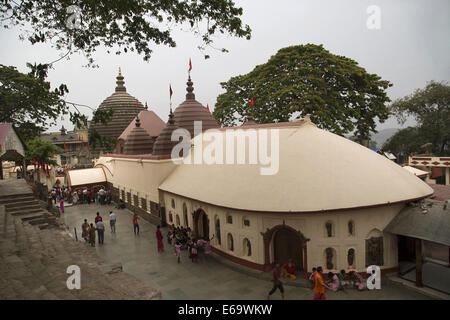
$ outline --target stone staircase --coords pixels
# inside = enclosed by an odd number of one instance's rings
[[[147,286],[134,277],[122,271],[121,266],[106,264],[97,254],[95,249],[81,242],[75,241],[70,235],[63,224],[40,206],[39,201],[35,200],[32,193],[26,192],[17,194],[0,195],[0,275],[0,299],[37,299],[41,300],[82,299],[161,299],[161,293]],[[69,265],[76,265],[80,267],[81,273],[81,290],[68,290],[66,283],[69,276],[66,272]]]
[[[39,201],[35,199],[33,194],[31,190],[28,192],[18,194],[0,195],[0,205],[4,205],[7,213],[12,216],[17,217],[25,221],[29,221],[31,224],[40,226],[38,228],[46,228],[51,225],[54,225],[56,217],[52,216],[44,209],[42,207]]]

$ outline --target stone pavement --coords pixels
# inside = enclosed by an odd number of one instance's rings
[[[255,299],[265,299],[272,286],[270,281],[256,278],[221,263],[213,257],[194,263],[189,260],[187,251],[182,251],[181,263],[178,265],[173,249],[164,241],[166,251],[158,254],[155,233],[157,227],[140,218],[140,236],[134,236],[132,222],[132,212],[126,209],[117,210],[112,206],[90,204],[70,206],[62,217],[72,234],[76,228],[80,239],[79,231],[82,223],[85,218],[92,223],[98,210],[106,223],[105,243],[92,248],[82,242],[78,244],[97,254],[109,264],[121,263],[125,271],[151,287],[161,291],[163,299],[236,299],[240,300]],[[358,292],[352,289],[346,294],[342,292],[327,292],[327,299],[333,300],[346,299],[354,300],[359,299],[429,299],[428,297],[401,286],[385,282],[382,290]],[[285,286],[285,299],[308,300],[312,299],[312,290],[304,287]],[[115,211],[117,218],[116,234],[111,234],[109,227],[109,210]],[[282,299],[277,291],[271,298],[275,300]],[[164,227],[162,231],[164,236],[168,233]]]

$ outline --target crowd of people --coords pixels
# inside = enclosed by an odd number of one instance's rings
[[[82,237],[85,241],[85,242],[90,244],[91,246],[95,247],[96,235],[98,236],[98,244],[100,245],[104,244],[104,235],[106,226],[103,221],[103,217],[97,212],[93,223],[89,223],[87,219],[85,219],[81,227],[82,229]],[[109,217],[109,222],[111,230],[111,233],[116,233],[116,214],[110,210]]]
[[[328,272],[326,281],[324,278],[323,269],[320,265],[318,268],[314,267],[309,278],[310,286],[314,293],[313,300],[326,300],[326,289],[336,292],[340,290],[347,294],[347,288],[354,288],[360,291],[367,290],[366,280],[358,273],[352,270],[348,273],[344,270],[342,270],[338,273]],[[289,259],[288,262],[281,266],[279,263],[275,263],[272,276],[273,287],[266,298],[269,300],[271,295],[278,289],[281,294],[283,300],[284,298],[284,290],[283,285],[287,282],[281,278],[287,278],[290,280],[296,280],[296,266],[292,259]]]
[[[71,196],[73,204],[82,203],[80,204],[85,204],[85,203],[89,204],[93,203],[103,205],[110,205],[112,200],[111,191],[106,190],[102,187],[98,188],[97,186],[92,188],[86,188],[77,190],[71,193]]]
[[[200,256],[201,259],[206,259],[211,252],[211,247],[210,243],[214,236],[210,239],[207,237],[200,237],[196,238],[194,237],[190,228],[179,227],[175,227],[171,226],[168,232],[167,237],[167,241],[168,245],[173,246],[175,255],[177,258],[177,262],[180,263],[181,261],[181,250],[187,250],[189,259],[193,262],[198,262]]]

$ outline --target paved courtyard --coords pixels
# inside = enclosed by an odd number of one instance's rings
[[[134,236],[132,222],[132,213],[128,210],[115,210],[113,206],[85,205],[66,207],[66,212],[62,217],[72,234],[76,226],[79,240],[81,225],[85,218],[92,223],[98,210],[106,223],[105,244],[90,249],[96,251],[98,255],[108,263],[121,263],[124,271],[134,276],[151,287],[161,291],[163,299],[236,299],[240,300],[251,299],[265,299],[272,286],[270,281],[259,279],[235,270],[219,262],[213,258],[193,264],[188,258],[187,251],[182,251],[181,264],[177,263],[172,247],[168,247],[167,241],[163,241],[166,249],[164,253],[158,253],[155,232],[157,227],[140,218],[140,236]],[[355,290],[348,290],[348,294],[341,292],[327,292],[327,298],[331,300],[352,299],[430,299],[426,296],[398,285],[384,285],[382,290],[359,292]],[[285,299],[306,300],[312,299],[312,290],[302,287],[285,286]],[[111,234],[108,219],[110,209],[117,213],[116,234]],[[271,298],[275,300],[282,299],[277,291]],[[163,235],[167,235],[167,229],[163,228]]]

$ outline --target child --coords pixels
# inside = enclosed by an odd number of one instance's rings
[[[197,248],[197,246],[195,242],[193,242],[191,248],[191,252],[192,262],[197,262],[198,253]]]
[[[175,245],[175,251],[177,258],[178,263],[180,263],[181,247],[180,243],[177,241]]]
[[[310,286],[311,284],[311,289],[315,288],[314,287],[314,277],[317,270],[316,267],[313,267],[312,270],[312,272],[309,278]]]

